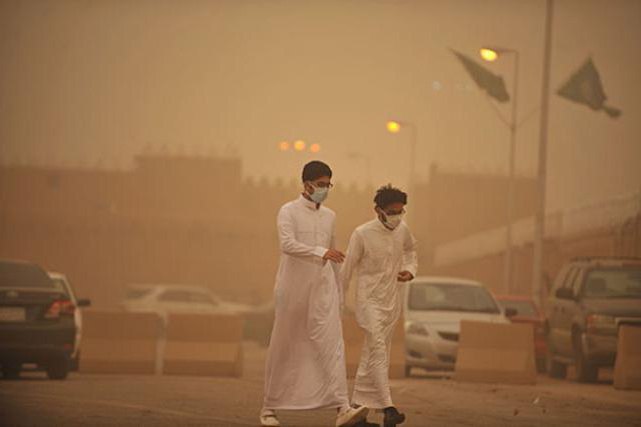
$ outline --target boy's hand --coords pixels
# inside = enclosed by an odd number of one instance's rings
[[[341,252],[337,250],[333,249],[328,249],[326,253],[324,254],[323,259],[325,260],[329,260],[341,264],[346,256]]]
[[[410,281],[415,277],[408,271],[403,271],[398,273],[397,280],[401,282],[406,282]]]

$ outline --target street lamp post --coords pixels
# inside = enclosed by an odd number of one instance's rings
[[[415,183],[416,179],[415,172],[415,164],[418,135],[417,126],[412,122],[396,120],[389,120],[386,125],[388,131],[394,134],[399,133],[404,127],[410,130],[410,157],[409,168],[408,191],[411,197],[415,197]],[[410,205],[409,219],[414,220],[414,210],[415,202]]]
[[[518,92],[519,60],[519,52],[513,49],[497,47],[484,47],[480,49],[480,54],[483,59],[490,62],[497,60],[502,54],[512,54],[514,59],[512,102],[511,120],[509,124],[510,134],[510,139],[508,159],[508,188],[507,201],[506,224],[506,242],[504,268],[504,288],[509,295],[513,290],[512,282],[513,268],[513,245],[512,228],[514,213],[515,185],[515,164],[516,142],[517,120]]]
[[[547,148],[548,126],[549,104],[549,86],[551,63],[552,24],[553,18],[554,0],[547,0],[546,5],[543,65],[541,93],[541,108],[539,129],[538,176],[538,200],[535,220],[535,224],[533,250],[533,274],[532,281],[533,293],[535,300],[540,302],[542,294],[541,289],[541,283],[543,275],[543,243],[545,231],[547,162]]]

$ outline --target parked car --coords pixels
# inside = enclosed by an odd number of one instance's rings
[[[263,346],[268,347],[275,318],[275,308],[274,301],[271,300],[265,303],[251,307],[250,311],[244,313],[245,322],[244,327],[244,338],[247,340],[254,341]]]
[[[80,349],[82,338],[82,312],[79,308],[90,306],[91,302],[89,299],[78,299],[72,286],[64,274],[53,272],[49,272],[48,275],[53,281],[56,288],[64,292],[64,293],[72,302],[76,308],[74,311],[74,321],[76,328],[76,333],[73,351],[70,360],[70,371],[77,371],[79,367],[80,355]]]
[[[545,329],[544,330],[545,317],[532,297],[511,295],[499,295],[495,297],[499,303],[504,309],[515,313],[508,318],[514,323],[524,323],[533,325],[534,333],[534,347],[537,370],[540,372],[545,372],[547,351]]]
[[[63,379],[67,377],[70,367],[70,359],[75,347],[76,327],[74,316],[77,307],[65,292],[60,289],[40,266],[30,262],[6,260],[0,260],[0,365],[4,378],[18,378],[25,364],[35,365],[36,369],[46,370],[48,377],[52,379]]]
[[[593,382],[597,380],[599,367],[613,366],[616,356],[618,327],[622,324],[641,324],[641,258],[592,257],[574,258],[561,269],[554,282],[554,287],[546,306],[546,326],[548,349],[548,371],[550,376],[557,378],[565,378],[568,365],[574,365],[578,381]]]
[[[405,314],[406,375],[410,376],[412,367],[419,367],[424,369],[451,370],[455,367],[461,320],[485,321],[496,323],[509,323],[508,319],[490,292],[479,282],[463,279],[447,277],[416,277],[407,287],[404,306]]]
[[[251,306],[222,300],[205,287],[193,285],[171,284],[136,284],[128,287],[122,306],[126,311],[137,312],[154,312],[165,318],[168,313],[204,313],[227,314],[242,314],[251,310]]]

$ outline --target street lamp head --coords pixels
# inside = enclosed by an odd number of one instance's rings
[[[305,150],[306,145],[305,141],[301,140],[298,140],[294,142],[294,149],[297,151],[301,151]]]
[[[280,151],[288,151],[290,147],[290,146],[289,142],[285,141],[281,141],[278,146]]]
[[[499,55],[499,51],[495,50],[494,48],[484,47],[479,50],[480,55],[485,61],[492,62],[498,59]]]
[[[500,56],[504,54],[508,54],[508,53],[517,55],[519,53],[515,49],[502,47],[492,46],[484,46],[479,49],[479,53],[483,60],[490,62],[496,61]]]
[[[388,121],[386,125],[387,129],[390,133],[397,133],[399,132],[401,128],[401,124],[399,122],[395,121]]]

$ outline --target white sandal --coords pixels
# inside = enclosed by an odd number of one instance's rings
[[[280,424],[276,415],[275,411],[268,409],[263,409],[260,414],[260,418],[261,426],[266,427],[279,427]]]

